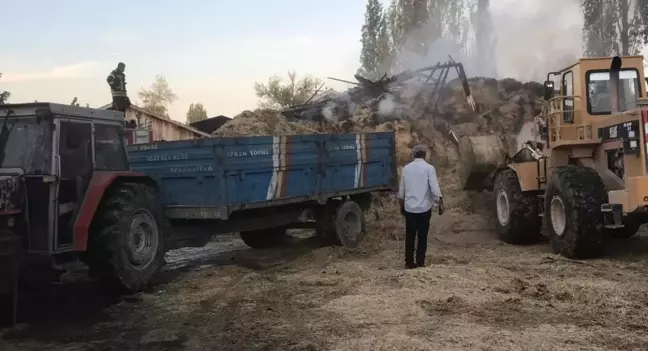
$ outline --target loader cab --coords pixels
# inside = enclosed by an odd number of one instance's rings
[[[545,82],[544,96],[546,103],[543,115],[547,128],[544,138],[550,145],[557,146],[576,143],[581,144],[594,143],[598,136],[593,125],[597,125],[610,116],[637,108],[639,100],[646,97],[646,88],[643,67],[643,56],[626,56],[609,58],[583,58],[576,63],[559,71],[549,73]]]
[[[23,244],[28,252],[49,255],[74,251],[75,245],[73,226],[94,172],[101,170],[117,171],[128,170],[128,165],[123,133],[123,115],[119,112],[48,103],[17,104],[0,105],[0,189],[11,189],[4,193],[0,192],[0,206],[11,198],[11,208],[0,209],[0,225],[8,221],[5,217],[11,216],[12,229],[23,238]]]

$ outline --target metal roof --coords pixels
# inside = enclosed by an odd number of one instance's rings
[[[55,103],[43,102],[33,102],[31,103],[5,104],[0,105],[0,117],[4,116],[11,111],[11,115],[16,116],[34,116],[38,112],[45,111],[54,115],[73,117],[94,119],[98,119],[114,121],[124,121],[124,114],[120,112],[116,111],[82,107]]]

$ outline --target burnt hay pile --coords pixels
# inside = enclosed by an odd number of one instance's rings
[[[468,195],[463,192],[458,181],[461,162],[456,148],[448,132],[453,131],[458,137],[467,136],[486,135],[496,133],[517,133],[525,122],[530,121],[541,112],[542,100],[542,84],[533,82],[523,83],[510,79],[499,80],[479,77],[468,79],[472,95],[478,106],[478,112],[474,112],[468,104],[460,81],[453,80],[440,91],[437,111],[433,114],[426,114],[425,109],[410,106],[425,106],[425,97],[417,96],[422,102],[412,104],[413,94],[398,97],[398,106],[391,106],[392,114],[386,114],[382,110],[380,99],[368,99],[364,103],[355,105],[350,118],[320,122],[285,118],[279,111],[264,109],[242,112],[214,133],[215,136],[247,136],[361,132],[384,131],[396,131],[397,163],[401,166],[410,161],[412,147],[420,143],[430,146],[431,153],[429,160],[437,167],[448,207],[457,207],[469,211],[473,206]]]

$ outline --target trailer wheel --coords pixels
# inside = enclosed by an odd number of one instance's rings
[[[316,236],[326,245],[331,245],[340,246],[342,244],[337,235],[335,225],[336,210],[343,203],[338,201],[333,201],[321,206],[316,215]]]
[[[87,260],[92,276],[112,286],[116,286],[127,292],[138,292],[146,288],[149,283],[158,273],[164,264],[165,244],[167,226],[155,190],[149,186],[137,183],[123,183],[109,193],[103,200],[92,223]]]
[[[581,167],[570,165],[556,168],[552,173],[545,194],[545,223],[553,251],[569,258],[588,258],[599,257],[603,252],[603,229],[602,216],[600,210],[602,204],[607,202],[607,192],[601,179],[595,171],[586,167]]]
[[[240,236],[244,243],[250,247],[257,249],[262,249],[276,247],[280,245],[285,241],[286,233],[287,229],[284,227],[278,227],[276,228],[272,228],[259,230],[240,232]]]
[[[521,191],[518,178],[516,172],[511,169],[507,169],[500,172],[496,177],[494,186],[496,215],[497,221],[497,230],[500,240],[510,244],[520,245],[524,245],[537,243],[541,236],[541,218],[538,213],[537,197],[535,193],[526,193]]]
[[[356,248],[364,237],[365,231],[365,222],[364,213],[359,205],[355,202],[349,200],[337,207],[334,220],[334,224],[336,235],[339,241],[344,247],[351,248]]]
[[[8,231],[0,231],[0,327],[10,326],[16,323],[17,309],[19,267],[21,252],[21,248],[20,237]]]

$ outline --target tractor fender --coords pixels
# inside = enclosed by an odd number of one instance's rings
[[[112,186],[116,185],[126,180],[134,182],[141,182],[152,186],[157,189],[157,185],[155,181],[144,173],[140,172],[124,171],[95,171],[93,174],[74,223],[73,232],[74,237],[73,244],[74,251],[85,252],[87,249],[89,230],[97,210],[104,196]]]

